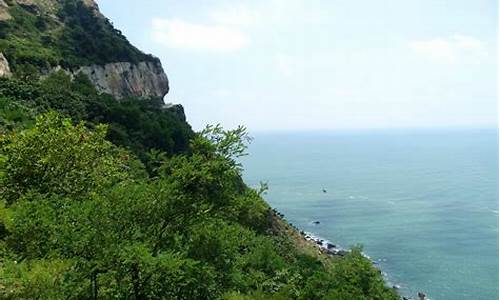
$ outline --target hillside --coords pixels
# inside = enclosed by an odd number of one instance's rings
[[[168,91],[168,80],[159,60],[151,55],[144,54],[128,42],[126,38],[100,13],[95,1],[18,0],[2,1],[0,6],[0,105],[3,109],[0,120],[5,126],[14,126],[15,118],[27,118],[33,120],[36,115],[53,109],[76,121],[85,120],[94,124],[104,122],[110,125],[107,136],[111,141],[132,151],[147,165],[148,150],[153,149],[172,155],[186,150],[193,133],[185,118],[182,106],[165,107],[162,99]]]
[[[1,1],[0,0],[0,50],[12,73],[19,76],[36,73],[44,76],[54,70],[61,69],[72,75],[82,73],[88,76],[98,91],[112,94],[116,99],[130,96],[147,97],[164,97],[169,88],[168,80],[158,59],[142,52],[129,43],[119,30],[114,29],[111,23],[98,10],[97,4],[93,1],[49,0],[42,1],[22,0]]]
[[[187,123],[182,106],[165,106],[162,98],[168,91],[168,80],[158,59],[135,48],[99,11],[93,0],[0,0],[0,299],[224,299],[228,300],[275,299],[400,299],[395,291],[386,287],[379,271],[355,248],[341,255],[329,255],[304,238],[262,199],[267,187],[252,189],[244,185],[239,157],[245,155],[249,136],[244,127],[226,131],[219,126],[211,126],[195,134]]]

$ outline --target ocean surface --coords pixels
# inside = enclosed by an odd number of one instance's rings
[[[415,297],[418,291],[423,291],[433,300],[482,299],[498,299],[498,132],[494,130],[387,130],[285,133],[253,133],[254,140],[249,148],[249,155],[242,160],[245,169],[244,178],[249,185],[257,186],[260,181],[268,182],[270,188],[265,198],[275,208],[285,214],[286,219],[305,231],[311,232],[344,247],[362,244],[365,253],[372,258],[387,275],[388,283],[400,285],[402,294]],[[312,221],[321,221],[315,226]]]

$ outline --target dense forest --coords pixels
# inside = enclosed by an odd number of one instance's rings
[[[322,253],[275,213],[263,199],[267,186],[256,189],[249,188],[242,180],[243,167],[239,162],[250,139],[244,127],[226,131],[219,126],[209,126],[198,134],[192,131],[179,107],[166,108],[161,99],[128,98],[119,101],[108,95],[98,93],[88,78],[82,75],[72,77],[61,71],[40,78],[40,70],[52,65],[73,66],[117,60],[135,62],[154,58],[137,50],[105,19],[93,13],[78,0],[58,1],[57,13],[64,26],[45,16],[14,4],[9,8],[13,19],[0,22],[0,50],[12,64],[14,76],[0,79],[0,299],[216,299],[239,300],[276,299],[400,299],[396,292],[386,286],[380,273],[356,246],[344,256],[329,256]]]

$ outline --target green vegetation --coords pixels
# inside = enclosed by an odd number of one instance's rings
[[[96,14],[94,10],[77,0],[65,0],[61,1],[51,1],[54,7],[49,10],[42,7],[31,9],[18,5],[14,5],[8,10],[13,18],[4,22],[0,21],[0,51],[5,54],[14,72],[21,77],[34,71],[42,71],[57,66],[69,69],[84,65],[97,64],[104,64],[110,62],[121,62],[158,61],[155,57],[143,53],[128,42],[121,32],[113,27],[109,20],[100,15]]]
[[[175,108],[169,109],[163,108],[162,100],[156,99],[147,100],[133,98],[117,101],[109,95],[99,95],[86,76],[79,75],[73,80],[63,72],[53,73],[44,80],[14,79],[0,78],[0,124],[7,128],[26,126],[28,120],[34,121],[35,116],[51,110],[55,110],[77,122],[84,120],[88,121],[88,125],[92,127],[99,123],[110,124],[106,135],[111,142],[130,150],[149,166],[150,150],[155,149],[165,153],[169,156],[186,151],[190,140],[193,135],[192,130]]]
[[[289,235],[273,232],[271,222],[278,222],[260,196],[262,192],[245,187],[241,179],[242,168],[236,160],[245,153],[246,131],[242,128],[227,132],[218,127],[210,127],[192,139],[189,152],[162,159],[157,164],[154,177],[148,176],[143,165],[129,152],[105,140],[107,126],[99,125],[90,129],[82,123],[76,124],[52,111],[37,117],[35,126],[19,126],[3,135],[0,144],[0,299],[109,299],[113,298],[140,299],[398,299],[393,291],[385,287],[379,272],[355,249],[344,258],[325,258],[329,263],[322,263],[318,257],[308,255]]]

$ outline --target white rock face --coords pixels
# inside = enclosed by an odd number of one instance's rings
[[[9,64],[7,60],[4,56],[3,53],[0,52],[0,77],[10,77],[12,74],[10,70]]]
[[[4,21],[8,20],[12,18],[8,11],[8,7],[7,3],[4,0],[0,0],[0,21]]]
[[[169,82],[167,76],[164,72],[160,62],[140,62],[137,64],[126,62],[120,62],[118,63],[111,63],[104,65],[93,65],[80,67],[74,74],[82,73],[88,76],[91,81],[99,92],[110,94],[119,99],[130,96],[139,97],[158,97],[162,98],[169,92]]]

